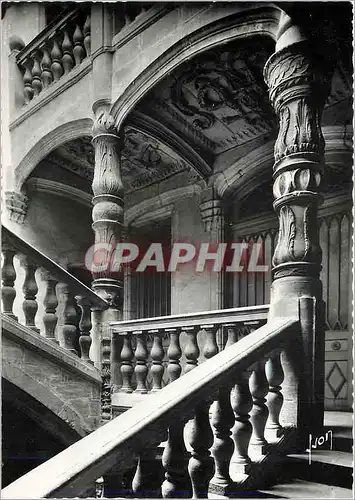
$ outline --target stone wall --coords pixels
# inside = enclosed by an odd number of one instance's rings
[[[42,404],[65,422],[80,435],[83,436],[97,428],[100,421],[100,403],[101,377],[98,371],[91,365],[85,363],[74,355],[66,352],[56,345],[27,328],[8,318],[3,318],[3,338],[2,349],[3,353],[2,376],[7,380],[27,393]]]

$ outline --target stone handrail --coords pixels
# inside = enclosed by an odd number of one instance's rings
[[[150,397],[149,404],[142,402],[108,423],[3,489],[2,498],[23,498],[76,497],[86,490],[95,480],[112,469],[123,471],[135,465],[136,469],[130,492],[133,497],[155,497],[158,491],[166,498],[175,498],[182,495],[197,498],[207,498],[207,492],[216,487],[217,491],[237,491],[239,483],[244,481],[253,463],[248,453],[249,442],[262,453],[265,445],[264,430],[268,412],[271,428],[283,431],[277,421],[280,408],[282,378],[278,365],[274,362],[264,372],[264,358],[275,360],[281,350],[295,340],[298,332],[298,318],[281,318],[268,323],[216,355]],[[159,443],[167,438],[162,464],[165,474],[165,481],[160,485],[151,484],[152,458]],[[185,423],[190,420],[186,439],[191,451],[187,452],[184,437]],[[273,395],[266,407],[264,396],[270,391]],[[122,496],[122,492],[115,490],[115,497]],[[259,479],[262,472],[259,465],[258,473]],[[267,377],[266,388],[264,383],[265,373]],[[134,460],[138,455],[138,465]],[[250,374],[249,387],[247,382]]]
[[[121,378],[113,381],[114,391],[129,393],[133,392],[142,394],[160,389],[165,385],[180,377],[184,363],[187,369],[193,368],[199,363],[213,356],[223,349],[226,343],[231,344],[262,325],[266,322],[269,306],[265,305],[226,309],[131,320],[111,323],[113,333],[112,348],[115,353],[112,359],[119,360],[119,371]],[[120,351],[116,357],[117,348]]]
[[[16,61],[23,75],[24,93],[24,98],[26,105],[45,89],[54,84],[75,67],[79,66],[84,59],[90,55],[91,39],[91,32],[90,13],[87,8],[77,7],[62,16],[59,21],[55,21],[48,26],[17,54]]]
[[[2,296],[3,312],[13,319],[18,320],[14,313],[13,308],[17,290],[18,291],[17,275],[14,264],[15,256],[19,258],[25,274],[22,289],[24,297],[22,307],[25,319],[25,325],[53,342],[58,343],[66,350],[76,354],[80,351],[80,355],[83,360],[91,363],[89,352],[91,344],[91,333],[92,327],[91,314],[95,311],[102,311],[108,308],[108,303],[66,270],[28,243],[23,240],[8,229],[2,225],[2,251],[3,255],[2,278]],[[45,295],[43,301],[44,314],[43,319],[43,328],[38,328],[36,324],[36,318],[38,307],[37,296],[39,274],[45,285]],[[59,299],[63,299],[62,317],[59,317],[58,305]],[[60,327],[56,327],[59,319]]]

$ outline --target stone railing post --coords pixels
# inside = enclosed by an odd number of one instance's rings
[[[123,291],[122,270],[115,266],[114,259],[116,245],[122,241],[123,235],[123,216],[124,212],[123,191],[120,168],[120,154],[123,142],[116,129],[114,119],[107,111],[102,109],[94,109],[96,116],[93,128],[93,143],[95,151],[95,167],[92,187],[93,191],[93,228],[95,235],[95,250],[93,260],[92,274],[94,279],[92,289],[96,292],[110,304],[110,308],[103,316],[102,321],[107,322],[114,319],[120,319],[122,311]],[[111,395],[111,333],[109,328],[103,328],[101,339],[101,357],[103,374],[104,402],[102,412],[104,421],[111,419],[110,403]]]
[[[322,402],[324,362],[322,358],[324,335],[322,313],[323,307],[321,282],[319,278],[322,258],[317,221],[317,211],[319,204],[323,201],[321,192],[324,166],[324,141],[321,129],[321,115],[329,89],[329,76],[324,72],[325,64],[320,55],[316,55],[312,46],[306,41],[300,41],[275,52],[266,63],[264,70],[264,77],[269,89],[270,99],[279,118],[280,123],[278,137],[275,144],[275,163],[273,169],[274,189],[274,208],[279,218],[279,238],[273,257],[273,281],[271,295],[270,319],[278,316],[297,315],[299,306],[298,301],[300,297],[307,297],[312,300],[307,304],[314,309],[301,312],[300,316],[303,344],[301,348],[304,359],[298,394],[292,397],[296,401],[300,396],[303,403],[303,410],[291,412],[295,417],[297,427],[302,426],[301,420],[307,420],[307,433],[313,427],[318,430],[322,424],[323,413]],[[313,422],[309,423],[310,414],[314,416]],[[310,368],[317,365],[317,373]],[[313,322],[307,321],[311,315]]]

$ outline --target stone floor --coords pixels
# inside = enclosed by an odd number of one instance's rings
[[[324,415],[324,425],[328,427],[341,427],[352,428],[354,423],[353,420],[353,413],[351,412],[329,411],[326,411]]]

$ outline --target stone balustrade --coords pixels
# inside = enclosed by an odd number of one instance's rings
[[[72,69],[77,67],[90,55],[91,39],[91,33],[90,14],[87,8],[78,7],[65,15],[58,21],[50,24],[36,37],[18,53],[16,60],[23,76],[24,94],[24,102],[27,104],[40,95],[42,91],[55,84],[64,76],[68,74]]]
[[[233,333],[229,336],[227,348],[218,353],[216,348],[209,350],[209,359],[197,366],[191,363],[187,373],[162,389],[149,396],[149,403],[143,401],[56,456],[17,480],[2,491],[5,498],[62,497],[78,497],[97,478],[110,472],[114,464],[116,478],[115,497],[154,498],[205,498],[209,495],[235,496],[245,489],[262,488],[281,456],[289,452],[294,443],[291,438],[295,429],[282,428],[279,422],[280,409],[283,405],[282,397],[284,373],[280,352],[294,351],[299,339],[300,324],[297,316],[289,318],[275,319],[238,341]],[[118,486],[118,474],[126,474],[130,479],[122,489]],[[138,361],[144,358],[146,350],[140,336]],[[163,456],[160,462],[156,451],[165,440]],[[179,350],[175,348],[174,360],[179,359]],[[161,357],[156,347],[155,361]],[[270,435],[266,432],[268,428],[276,432]],[[175,367],[170,373],[180,374]],[[101,495],[105,496],[105,485]],[[285,398],[285,406],[290,401]]]
[[[81,357],[84,362],[92,363],[89,354],[92,341],[92,325],[91,318],[92,312],[105,310],[108,306],[105,300],[100,297],[63,268],[17,236],[6,228],[2,226],[2,251],[3,255],[2,276],[2,297],[3,313],[18,322],[18,319],[14,312],[14,303],[16,296],[22,285],[23,298],[22,307],[25,326],[55,343],[59,343],[63,349]],[[37,297],[39,284],[38,279],[39,275],[45,287],[45,292],[41,309],[43,313],[42,322],[36,318],[39,307]],[[24,278],[23,283],[18,283],[14,261],[15,256],[19,258],[24,272]],[[61,310],[58,306],[60,300],[62,304]]]
[[[200,363],[213,356],[226,346],[238,340],[266,322],[268,305],[227,309],[215,311],[174,315],[117,322],[112,324],[113,332],[113,349],[115,353],[113,357],[119,364],[118,371],[115,366],[112,371],[119,374],[118,380],[113,381],[114,391],[145,394],[151,391],[155,391],[172,382],[195,367]]]

